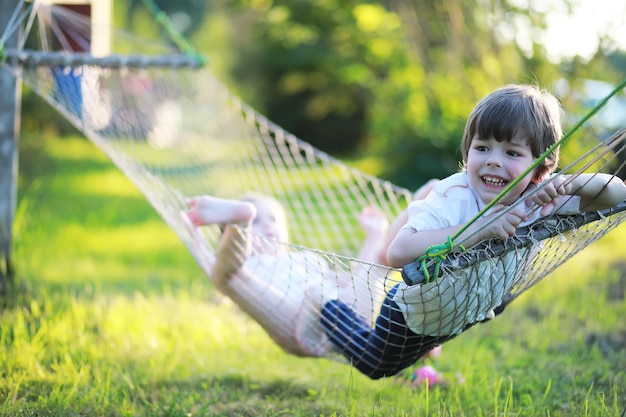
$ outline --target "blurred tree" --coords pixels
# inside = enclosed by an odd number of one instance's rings
[[[548,88],[557,76],[556,67],[545,58],[545,52],[539,43],[531,37],[525,38],[516,34],[522,33],[533,34],[532,28],[545,28],[544,15],[529,9],[523,9],[506,0],[479,1],[475,0],[449,0],[445,2],[434,0],[389,0],[388,6],[401,17],[407,30],[412,61],[405,71],[416,78],[406,95],[392,97],[396,105],[384,104],[375,112],[381,116],[382,129],[376,132],[376,137],[388,139],[377,141],[379,147],[378,154],[393,162],[382,174],[393,181],[413,188],[429,177],[440,177],[458,170],[460,141],[467,116],[478,100],[494,89],[512,82],[535,83]],[[405,118],[391,131],[384,120],[392,116],[384,110],[392,107],[405,109]]]
[[[532,7],[538,2],[529,1],[525,8],[519,0],[385,0],[372,1],[340,0],[303,1],[299,0],[155,0],[179,30],[189,37],[200,52],[209,55],[209,65],[243,99],[280,126],[317,147],[339,157],[351,159],[369,172],[406,187],[415,188],[429,178],[445,176],[457,170],[460,157],[458,150],[466,118],[477,101],[493,89],[512,82],[535,83],[550,90],[558,78],[588,78],[613,80],[623,66],[624,56],[614,55],[609,58],[618,65],[614,68],[607,64],[607,46],[602,43],[596,57],[588,62],[575,58],[561,64],[550,63],[541,42],[548,5],[541,2],[541,11]],[[158,26],[140,0],[115,0],[116,23],[125,22],[129,30],[144,37],[156,34]],[[29,123],[30,113],[25,111],[23,122]]]
[[[459,146],[466,118],[477,101],[495,88],[511,82],[534,83],[551,90],[559,79],[593,78],[614,70],[606,69],[607,54],[619,66],[619,55],[606,53],[612,45],[609,41],[600,42],[598,53],[589,63],[574,57],[560,66],[547,60],[547,53],[541,42],[547,14],[556,6],[514,0],[387,0],[366,2],[355,0],[327,0],[316,2],[297,0],[216,0],[209,3],[198,0],[155,0],[180,30],[212,54],[211,66],[229,79],[234,90],[261,112],[291,133],[336,156],[359,158],[369,164],[364,169],[407,187],[415,188],[429,178],[448,175],[459,168]],[[572,101],[562,97],[575,119],[578,114]],[[127,7],[132,13],[143,0],[132,0]]]
[[[365,33],[359,30],[356,9],[363,6],[354,1],[327,0],[323,2],[281,1],[268,2],[242,0],[239,4],[239,12],[233,22],[240,30],[235,40],[239,58],[233,70],[235,82],[256,86],[257,107],[271,119],[292,133],[331,153],[344,156],[363,144],[366,136],[368,103],[371,99],[370,79],[376,76],[375,72],[386,72],[390,63],[373,54],[368,44],[374,38],[381,39],[391,36],[401,25],[396,15],[387,14],[381,6],[369,11],[378,22],[377,26],[382,33]]]
[[[231,13],[234,30],[233,44],[237,54],[232,70],[234,81],[255,94],[244,98],[279,125],[317,147],[341,157],[372,154],[368,171],[413,189],[429,178],[447,175],[457,170],[460,156],[457,152],[466,117],[476,101],[493,89],[510,82],[552,83],[557,75],[556,67],[545,58],[545,53],[536,39],[516,36],[518,28],[543,28],[543,14],[516,6],[507,0],[447,0],[391,0],[381,3],[346,0],[327,0],[319,2],[276,0],[237,0],[222,3]]]

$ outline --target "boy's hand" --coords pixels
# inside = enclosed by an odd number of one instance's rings
[[[547,216],[554,210],[558,202],[559,197],[570,194],[572,190],[571,184],[567,182],[567,177],[561,175],[557,175],[541,185],[541,189],[526,200],[526,206],[529,207],[535,204],[541,208],[540,213],[541,216]]]
[[[487,216],[481,221],[477,223],[477,227],[480,231],[481,240],[489,239],[495,237],[499,238],[504,240],[515,235],[516,230],[521,223],[527,219],[527,216],[523,207],[518,204],[505,214],[501,215],[501,211],[509,207],[502,205],[498,205],[494,207],[494,211]]]

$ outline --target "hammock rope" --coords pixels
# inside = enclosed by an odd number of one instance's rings
[[[458,246],[453,237],[401,270],[356,258],[365,235],[356,217],[363,207],[376,206],[390,221],[400,214],[412,200],[412,193],[385,180],[360,172],[281,129],[230,92],[186,46],[185,54],[129,56],[122,54],[98,58],[57,52],[1,49],[0,70],[10,70],[96,144],[137,187],[169,226],[174,230],[210,279],[223,232],[217,224],[194,228],[184,215],[189,197],[205,194],[234,200],[251,191],[276,197],[288,212],[291,240],[283,242],[252,235],[252,244],[270,246],[274,255],[238,259],[245,271],[218,287],[266,330],[270,338],[290,354],[347,361],[372,378],[393,375],[411,364],[437,344],[444,343],[476,324],[492,318],[494,309],[510,302],[575,254],[621,224],[626,218],[623,204],[611,210],[568,216],[550,216],[518,232],[514,239],[488,241],[450,254]],[[619,132],[610,140],[599,143],[561,171],[570,175],[592,167],[614,172],[615,155],[624,151],[624,132]],[[422,318],[420,336],[407,337],[401,312],[392,298],[408,288],[419,288],[421,300],[412,306]],[[381,311],[388,311],[387,333],[377,338],[367,338]],[[400,360],[385,356],[389,347],[413,352]],[[382,353],[373,356],[359,350],[365,342]],[[49,6],[39,6],[50,17]],[[336,300],[352,307],[345,310]]]
[[[174,27],[168,15],[161,9],[158,6],[153,0],[143,0],[143,3],[152,14],[154,18],[165,30],[174,43],[177,45],[180,51],[198,60],[202,66],[206,65],[206,58],[197,51],[190,40]]]

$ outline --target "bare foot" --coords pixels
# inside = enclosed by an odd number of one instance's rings
[[[215,224],[227,223],[248,224],[256,215],[256,209],[252,203],[236,200],[224,199],[206,195],[191,198],[188,202],[189,207],[188,216],[192,223],[196,226]]]

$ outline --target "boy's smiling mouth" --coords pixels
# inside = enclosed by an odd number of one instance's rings
[[[502,187],[504,186],[509,182],[499,177],[486,176],[482,176],[481,178],[482,182],[489,186]]]

